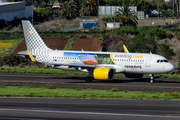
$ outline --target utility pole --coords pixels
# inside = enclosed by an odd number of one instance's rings
[[[173,1],[173,20],[174,18],[174,12],[175,14],[174,9],[175,11],[174,4],[174,0]]]
[[[179,0],[175,0],[175,4],[176,4],[177,11],[176,16],[178,20],[179,18]]]
[[[34,6],[33,1],[34,0],[31,1],[32,11],[32,24],[33,26],[33,22],[34,10],[33,12],[34,9],[33,4]]]
[[[159,18],[160,11],[159,8],[159,0],[158,1],[158,20]]]

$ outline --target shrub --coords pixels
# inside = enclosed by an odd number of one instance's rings
[[[156,43],[154,38],[144,38],[146,37],[142,35],[138,35],[129,40],[128,45],[128,50],[132,52],[136,52],[149,53],[149,52],[156,53],[156,49],[157,49]]]
[[[0,66],[7,65],[12,66],[10,67],[14,66],[17,66],[18,65],[23,61],[25,60],[21,57],[16,55],[5,55],[7,56],[0,57]]]
[[[52,8],[48,7],[44,7],[46,8],[38,8],[34,10],[35,14],[40,15],[38,16],[50,17],[54,15],[55,14]]]
[[[143,36],[158,37],[160,39],[171,38],[174,36],[166,31],[166,30],[154,27],[146,26],[142,27],[141,27],[137,29],[138,33]]]
[[[137,28],[132,26],[124,26],[119,28],[109,31],[108,30],[106,34],[110,34],[121,35],[125,35],[123,34],[130,35],[137,35],[138,33]]]
[[[168,45],[164,44],[159,44],[158,46],[157,53],[164,56],[165,57],[169,59],[173,56],[175,55],[175,54],[172,49],[170,49]]]

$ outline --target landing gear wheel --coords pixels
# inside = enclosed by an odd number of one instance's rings
[[[150,83],[154,83],[154,79],[153,81],[151,78]]]
[[[93,81],[93,77],[86,77],[85,80],[87,82],[92,82]]]
[[[154,83],[154,78],[153,74],[150,74],[150,83]]]

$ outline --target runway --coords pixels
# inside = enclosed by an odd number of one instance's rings
[[[115,120],[125,119],[128,120],[138,120],[142,119],[151,120],[180,120],[180,102],[175,100],[131,100],[109,99],[76,99],[70,98],[72,99],[60,98],[0,98],[0,119],[7,120],[14,119],[12,120],[17,120],[21,119],[26,120],[51,120],[49,119],[58,120],[110,120],[108,119]]]
[[[128,120],[138,120],[142,119],[151,120],[180,120],[180,104],[179,100],[132,100],[110,99],[78,99],[72,98],[68,99],[64,98],[6,98],[0,97],[0,119],[3,120],[66,120],[110,120],[108,119],[115,120],[125,119]],[[84,80],[85,76],[71,75],[63,75],[59,76],[51,75],[17,74],[11,74],[13,73],[5,74],[1,73],[0,78],[0,84],[8,83],[6,85],[13,86],[22,85],[26,84],[26,85],[30,84],[36,86],[36,85],[40,86],[40,84],[50,84],[56,87],[72,88],[95,89],[108,89],[117,88],[121,90],[152,91],[170,91],[174,90],[179,91],[179,80],[163,79],[158,78],[154,84],[149,83],[149,79],[146,78],[142,79],[132,79],[121,77],[116,77],[114,81],[94,81],[91,83],[86,83]]]
[[[68,88],[87,89],[94,89],[109,90],[113,88],[116,88],[120,90],[137,91],[144,91],[155,92],[176,91],[180,92],[180,79],[156,78],[155,81],[156,79],[155,83],[151,84],[149,81],[149,78],[140,78],[136,79],[121,77],[115,77],[113,81],[102,81],[94,80],[94,81],[90,83],[86,83],[84,79],[85,79],[86,76],[82,75],[56,75],[36,74],[27,74],[5,73],[1,73],[0,78],[0,82],[8,82],[8,84],[13,85],[27,85],[31,84],[31,86],[40,86],[43,84],[50,84],[55,87],[64,88]]]

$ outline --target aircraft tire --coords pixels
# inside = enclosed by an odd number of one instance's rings
[[[87,82],[92,82],[93,80],[93,78],[91,77],[86,77],[85,80]]]
[[[152,79],[151,78],[150,83],[154,83],[154,80]]]

